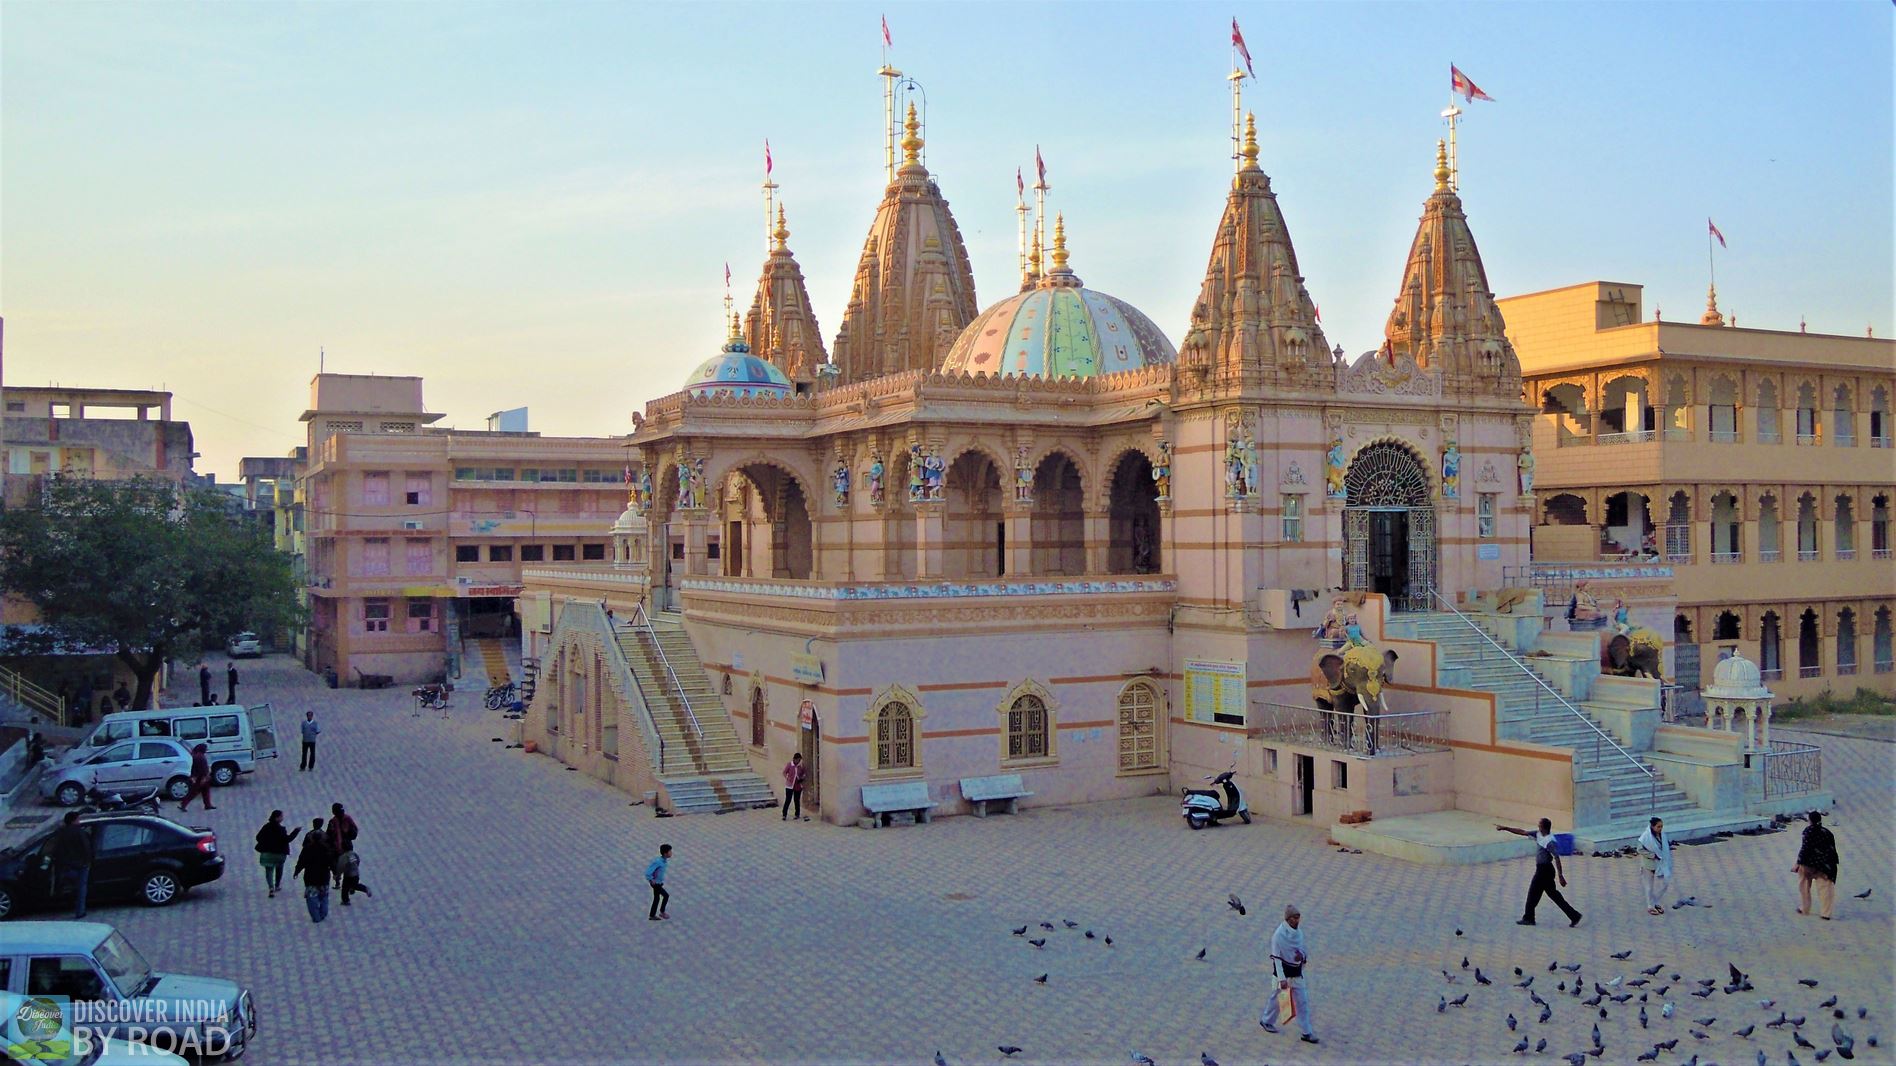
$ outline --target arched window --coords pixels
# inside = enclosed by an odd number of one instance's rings
[[[1854,610],[1846,607],[1839,611],[1837,625],[1837,647],[1836,654],[1837,672],[1839,676],[1849,676],[1857,673],[1857,648],[1856,619]]]
[[[1799,498],[1796,522],[1797,528],[1797,557],[1800,562],[1816,561],[1819,557],[1818,538],[1818,522],[1816,500],[1810,493],[1805,493]]]
[[[1742,559],[1742,526],[1735,494],[1727,490],[1713,496],[1711,508],[1712,560],[1713,564],[1728,563],[1739,563]]]
[[[1669,561],[1690,562],[1692,554],[1691,519],[1691,500],[1685,491],[1674,492],[1670,502],[1664,538],[1665,554]]]
[[[1798,640],[1799,662],[1799,678],[1818,677],[1822,675],[1821,637],[1818,617],[1815,609],[1808,609],[1800,616]]]
[[[761,748],[766,746],[767,738],[767,710],[765,688],[760,684],[753,684],[750,695],[750,746]]]
[[[1544,524],[1553,525],[1587,525],[1587,503],[1582,497],[1568,493],[1560,493],[1547,500],[1544,506]]]
[[[1847,383],[1836,387],[1833,394],[1831,442],[1837,446],[1846,447],[1854,446],[1854,416],[1851,390]]]
[[[1896,653],[1892,647],[1892,613],[1890,607],[1880,607],[1874,617],[1873,640],[1872,652],[1875,673],[1888,673],[1896,668]]]
[[[1759,443],[1777,443],[1781,441],[1781,437],[1779,425],[1778,396],[1776,385],[1772,380],[1766,379],[1760,383],[1758,390],[1757,430]]]
[[[1877,495],[1872,501],[1870,537],[1873,559],[1891,559],[1889,497],[1885,495]]]
[[[1689,416],[1690,412],[1689,399],[1685,378],[1681,375],[1674,375],[1666,382],[1664,406],[1659,416],[1660,427],[1665,438],[1671,440],[1689,440],[1691,436]]]
[[[1766,612],[1762,617],[1760,631],[1759,664],[1762,679],[1767,681],[1782,679],[1781,655],[1781,627],[1779,616],[1774,612]]]
[[[1836,497],[1833,523],[1835,559],[1847,561],[1854,558],[1855,550],[1855,524],[1852,498],[1845,493]]]
[[[1774,495],[1766,494],[1759,501],[1758,535],[1759,557],[1761,562],[1775,562],[1781,560],[1780,525],[1778,504]]]
[[[1892,427],[1888,391],[1883,385],[1877,385],[1871,391],[1869,409],[1869,432],[1872,448],[1888,448],[1892,446]]]
[[[1047,707],[1038,696],[1024,695],[1012,701],[1007,714],[1007,759],[1012,760],[1046,758],[1049,748],[1049,727]]]
[[[883,705],[876,714],[874,736],[875,768],[881,770],[912,769],[916,767],[915,734],[915,718],[909,705],[898,701],[892,701]]]
[[[1120,694],[1118,701],[1118,723],[1119,769],[1121,773],[1155,770],[1161,766],[1158,737],[1160,718],[1160,698],[1157,689],[1150,682],[1136,681],[1127,685]]]
[[[1741,625],[1739,616],[1731,611],[1722,611],[1716,618],[1714,633],[1714,640],[1723,641],[1740,639]]]
[[[1796,443],[1806,445],[1817,443],[1820,430],[1818,406],[1818,401],[1815,388],[1807,382],[1798,387],[1796,395]]]
[[[1731,378],[1722,375],[1711,384],[1708,408],[1708,415],[1710,440],[1715,443],[1732,443],[1739,440],[1738,424],[1737,389]]]

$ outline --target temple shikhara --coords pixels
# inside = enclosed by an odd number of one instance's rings
[[[1404,825],[1551,818],[1602,844],[1636,835],[1649,811],[1677,824],[1744,824],[1766,804],[1746,759],[1764,733],[1682,728],[1662,719],[1662,678],[1611,659],[1609,637],[1670,627],[1673,605],[1664,582],[1628,586],[1624,630],[1570,628],[1531,576],[1536,414],[1442,144],[1414,160],[1421,215],[1406,262],[1385,264],[1393,298],[1380,346],[1351,357],[1326,337],[1249,118],[1236,131],[1235,171],[1188,321],[1157,323],[1111,288],[1115,264],[1086,258],[1087,220],[1022,210],[1020,270],[983,304],[950,202],[923,161],[925,133],[913,107],[890,106],[891,170],[832,334],[822,332],[780,208],[749,310],[727,315],[724,344],[635,417],[627,442],[630,497],[605,564],[524,567],[521,614],[538,680],[525,737],[553,756],[679,813],[772,803],[784,764],[799,752],[811,772],[803,800],[824,821],[862,824],[1167,793],[1232,769],[1254,816],[1310,820],[1377,850],[1422,856]]]

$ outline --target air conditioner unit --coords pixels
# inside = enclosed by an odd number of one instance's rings
[[[423,520],[403,520],[403,530],[420,530],[424,528]]]

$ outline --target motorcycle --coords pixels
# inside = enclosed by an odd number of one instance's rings
[[[422,709],[445,710],[448,706],[449,687],[445,684],[430,684],[414,688],[411,693],[417,704],[417,715]]]
[[[1192,830],[1196,831],[1236,816],[1246,824],[1252,823],[1247,802],[1234,782],[1235,770],[1229,770],[1207,780],[1213,788],[1183,790],[1182,814]]]
[[[127,797],[119,793],[104,793],[95,786],[87,789],[83,805],[78,808],[80,813],[140,813],[154,815],[160,810],[160,789],[155,788],[142,795]]]

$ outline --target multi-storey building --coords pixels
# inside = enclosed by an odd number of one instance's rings
[[[391,675],[402,682],[458,673],[463,638],[517,633],[515,606],[522,563],[605,561],[610,521],[623,509],[626,453],[618,439],[544,437],[532,432],[464,431],[431,427],[442,415],[425,411],[419,377],[319,374],[312,382],[311,406],[301,417],[309,425],[309,463],[302,487],[311,615],[306,665],[350,683],[364,673]]]
[[[41,477],[55,474],[111,480],[141,476],[162,478],[182,483],[192,482],[195,453],[190,424],[171,418],[172,393],[152,390],[10,387],[0,391],[5,410],[5,472],[10,491],[28,493]]]
[[[1678,602],[1673,634],[1681,682],[1697,682],[1696,654],[1736,645],[1760,666],[1766,682],[1781,698],[1866,687],[1896,691],[1891,629],[1896,603],[1896,566],[1891,563],[1891,507],[1896,494],[1891,398],[1896,389],[1896,345],[1891,340],[1735,327],[1711,304],[1698,324],[1645,318],[1639,285],[1598,281],[1499,301],[1539,414],[1535,429],[1535,562],[1659,559],[1672,567]]]

